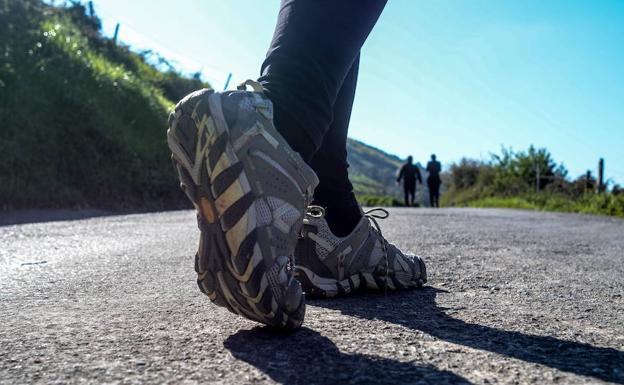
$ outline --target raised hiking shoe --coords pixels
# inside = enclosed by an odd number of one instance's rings
[[[332,297],[349,293],[359,288],[377,290],[396,290],[422,286],[427,281],[425,264],[419,256],[407,256],[382,236],[376,218],[385,218],[389,215],[386,210],[378,208],[367,211],[351,234],[345,237],[337,237],[331,231],[324,217],[324,209],[317,206],[310,206],[307,211],[302,234],[296,249],[296,276],[300,281],[307,296],[322,297]]]
[[[292,257],[300,230],[305,209],[318,182],[316,175],[275,129],[272,120],[272,103],[264,96],[258,83],[249,81],[242,85],[242,90],[219,93],[206,89],[192,93],[179,102],[169,119],[168,142],[183,190],[195,206],[201,235],[195,261],[198,286],[213,302],[247,318],[277,327],[296,328],[302,324],[305,311],[304,297],[299,283],[294,277]],[[244,91],[245,85],[251,85],[255,92]]]

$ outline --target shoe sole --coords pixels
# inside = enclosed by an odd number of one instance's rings
[[[331,298],[345,295],[360,290],[380,291],[386,289],[394,291],[422,287],[427,281],[427,276],[425,262],[420,258],[418,258],[419,265],[421,273],[419,278],[413,285],[407,285],[403,284],[393,275],[388,276],[387,286],[385,275],[381,275],[370,273],[358,273],[342,280],[322,277],[316,274],[311,270],[303,266],[296,266],[295,272],[295,276],[301,283],[306,296],[310,298]]]
[[[178,173],[182,189],[195,206],[197,211],[200,240],[195,262],[198,286],[214,303],[244,317],[272,326],[290,329],[301,327],[305,312],[304,298],[299,284],[287,270],[289,262],[286,256],[277,256],[270,244],[278,232],[272,225],[256,226],[255,207],[256,200],[263,198],[261,181],[254,180],[252,184],[248,177],[253,171],[245,160],[246,154],[237,154],[235,147],[241,145],[230,139],[229,128],[223,115],[220,95],[210,90],[204,90],[191,94],[180,102],[169,118],[168,141],[174,165]],[[269,136],[263,136],[264,140],[275,140]]]

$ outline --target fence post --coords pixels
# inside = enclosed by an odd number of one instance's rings
[[[597,193],[598,192],[599,193],[604,191],[604,160],[605,159],[601,158],[599,159],[598,170]]]
[[[229,84],[232,78],[232,73],[229,73],[225,83],[224,88],[223,90],[226,91]]]
[[[117,41],[119,29],[120,27],[120,23],[117,23],[115,29],[113,39],[113,44],[116,45],[117,45]]]

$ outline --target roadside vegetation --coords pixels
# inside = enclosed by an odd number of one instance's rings
[[[165,137],[167,114],[177,100],[190,91],[207,86],[198,76],[183,76],[167,63],[148,52],[137,53],[102,36],[100,20],[79,2],[70,2],[64,7],[55,7],[38,0],[0,0],[0,119],[0,208],[4,210],[21,208],[94,207],[114,209],[149,209],[187,207],[186,201],[179,190],[169,158]]]
[[[356,195],[358,201],[362,206],[371,207],[377,207],[375,206],[384,207],[398,207],[403,206],[403,202],[402,202],[397,198],[392,196],[372,195],[367,195]]]
[[[624,217],[624,193],[620,187],[616,185],[610,187],[598,188],[596,179],[585,175],[574,178],[568,177],[568,172],[562,164],[557,164],[547,149],[537,149],[531,146],[528,150],[517,152],[503,148],[500,154],[494,154],[489,161],[464,159],[452,165],[445,178],[446,190],[440,199],[443,206],[500,207],[570,212],[610,215]]]

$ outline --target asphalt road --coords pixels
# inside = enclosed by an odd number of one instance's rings
[[[212,305],[196,288],[192,261],[198,235],[193,212],[186,211],[16,225],[0,226],[0,384],[58,383],[162,383],[283,384],[430,383],[524,384],[564,383],[576,384],[612,382],[624,385],[624,221],[613,218],[503,210],[449,209],[394,209],[381,226],[386,236],[400,247],[426,256],[430,281],[426,288],[397,294],[377,294],[322,301],[309,301],[304,329],[290,335],[281,335]]]

